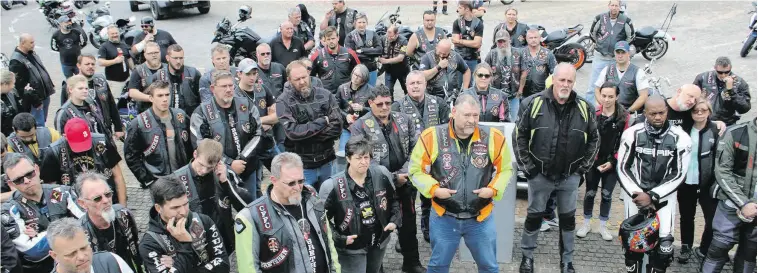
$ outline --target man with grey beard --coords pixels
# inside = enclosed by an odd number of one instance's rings
[[[138,229],[133,214],[129,209],[118,204],[112,204],[113,192],[108,185],[104,176],[94,172],[89,172],[78,175],[74,189],[79,197],[77,203],[86,210],[86,215],[80,219],[93,252],[107,251],[115,254],[124,259],[131,269],[137,273],[144,272],[142,266],[143,262],[138,253]]]
[[[490,65],[493,72],[493,79],[491,83],[492,87],[500,89],[508,95],[510,120],[515,121],[517,117],[520,99],[516,94],[519,88],[519,81],[520,73],[518,59],[520,52],[518,48],[513,48],[510,43],[511,39],[507,30],[499,30],[496,34],[495,38],[497,47],[489,52],[485,58],[485,62]]]

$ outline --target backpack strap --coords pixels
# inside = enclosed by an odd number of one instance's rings
[[[153,238],[161,247],[166,254],[170,256],[174,254],[174,251],[170,251],[168,246],[161,236],[153,231],[148,231],[150,230],[146,231],[146,234]]]

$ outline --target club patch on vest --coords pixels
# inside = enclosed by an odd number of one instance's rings
[[[145,151],[143,151],[144,156],[147,156],[153,153],[157,148],[160,142],[160,136],[156,134],[152,134],[154,135],[150,138],[152,139],[149,146],[148,147]]]
[[[187,175],[181,175],[179,176],[180,182],[181,180],[184,185],[185,189],[188,198],[192,198],[192,194],[189,187],[189,180]]]
[[[209,104],[205,104],[205,106],[206,114],[209,120],[214,120],[218,118],[218,117],[214,111],[213,110],[212,106]]]
[[[446,188],[449,187],[451,181],[457,177],[459,173],[459,169],[457,168],[453,168],[448,174],[448,175],[444,177],[445,178],[439,181],[440,187]]]
[[[245,112],[249,109],[248,108],[245,104],[241,104],[239,108],[240,110],[240,112]]]
[[[383,210],[387,210],[387,198],[383,196],[381,199],[380,204],[379,208],[380,207]]]
[[[181,137],[183,141],[187,141],[188,139],[188,134],[186,130],[184,131],[182,131],[181,136]]]
[[[178,122],[183,123],[184,123],[184,114],[182,113],[178,113],[176,117]]]
[[[350,207],[346,209],[345,216],[342,222],[339,227],[343,232],[346,231],[349,226],[350,220],[352,219],[354,211],[352,207]]]
[[[251,131],[251,126],[250,122],[246,122],[248,123],[244,123],[242,129],[245,133],[250,133]]]
[[[270,216],[269,216],[267,207],[265,204],[261,204],[256,206],[256,209],[258,213],[259,219],[262,223],[262,232],[266,232],[272,230],[273,227],[271,221]]]
[[[490,94],[490,96],[491,100],[495,100],[495,101],[499,100],[499,94],[495,93],[494,93]]]
[[[65,185],[69,185],[70,183],[70,179],[69,174],[62,174],[61,177],[61,184]]]
[[[280,244],[278,239],[274,237],[270,237],[269,239],[268,237],[268,246],[270,251],[274,253],[278,252],[280,248]]]
[[[62,193],[60,188],[55,188],[52,190],[50,202],[54,204],[62,201]]]
[[[264,262],[261,263],[261,268],[267,270],[280,265],[285,261],[290,252],[287,247],[282,247],[281,251],[274,256],[271,260]]]
[[[25,153],[25,150],[23,146],[18,140],[16,137],[12,137],[14,138],[10,138],[11,140],[14,144],[15,145],[14,150],[19,153]]]
[[[147,112],[142,112],[144,113],[140,114],[140,118],[141,118],[146,129],[150,130],[152,127],[151,123],[150,123],[148,118],[147,116]]]
[[[105,143],[104,141],[100,141],[96,144],[95,149],[95,150],[98,154],[103,155],[106,151]]]
[[[218,142],[222,141],[221,140],[221,135],[219,134],[215,134],[214,138],[213,139]]]
[[[453,168],[451,163],[452,161],[452,155],[447,153],[442,155],[443,163],[443,169],[448,170],[448,171],[452,169]]]
[[[347,188],[346,183],[344,178],[340,177],[341,178],[337,178],[338,194],[338,196],[339,200],[343,200],[347,199]]]

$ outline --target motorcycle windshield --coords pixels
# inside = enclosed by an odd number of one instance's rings
[[[106,27],[111,24],[112,24],[113,20],[112,16],[108,15],[104,15],[106,16],[101,16],[94,20],[95,21],[91,24],[94,26],[99,27]]]

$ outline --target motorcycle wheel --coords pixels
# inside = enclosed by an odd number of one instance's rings
[[[1,5],[4,10],[11,10],[12,7],[9,1],[2,1],[2,3],[0,3],[0,7]]]
[[[101,45],[100,41],[91,33],[90,32],[89,37],[90,41],[93,47],[97,48],[95,49],[100,49]]]
[[[80,1],[74,1],[74,6],[78,9],[82,9],[84,4]]]
[[[585,63],[592,63],[594,56],[595,47],[596,45],[589,36],[585,36],[581,38],[576,42],[579,44],[584,48],[585,54]]]
[[[500,0],[501,3],[505,5],[507,5],[511,4],[516,0]]]
[[[756,41],[756,36],[752,34],[748,37],[748,38],[743,44],[743,46],[740,52],[740,56],[744,58],[745,57],[749,54],[750,51],[753,47],[753,45]]]
[[[152,1],[150,3],[150,10],[153,17],[154,18],[157,20],[161,20],[165,18],[165,15],[161,13],[160,9],[157,3],[158,2]]]
[[[567,61],[571,63],[577,71],[585,64],[586,60],[586,54],[584,48],[580,45],[576,43],[570,43],[558,49],[559,53],[566,55],[569,55],[569,59]]]
[[[652,44],[647,46],[642,52],[643,57],[648,60],[652,60],[654,58],[659,59],[665,55],[668,49],[668,43],[665,39],[661,38],[655,38],[652,42]]]

